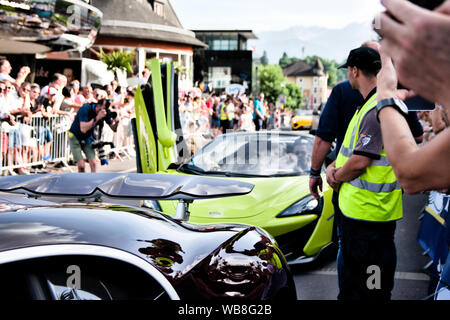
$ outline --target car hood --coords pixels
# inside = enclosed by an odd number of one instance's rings
[[[270,212],[276,215],[288,207],[295,202],[309,194],[308,176],[293,176],[289,177],[252,178],[232,177],[223,177],[223,179],[231,179],[254,184],[254,188],[251,193],[241,196],[237,196],[224,199],[204,200],[197,200],[190,205],[191,219],[194,222],[196,218],[202,218],[202,220],[209,218],[213,221],[218,218],[222,221],[226,219],[234,220],[244,218],[249,218]],[[177,203],[172,203],[170,209],[175,209]],[[169,170],[168,173],[175,173],[176,171]]]
[[[72,245],[90,245],[113,248],[130,253],[145,260],[161,272],[174,287],[181,299],[205,299],[231,297],[235,295],[252,299],[272,299],[275,293],[265,291],[269,287],[281,287],[289,285],[293,289],[292,294],[295,298],[295,288],[287,268],[286,262],[281,252],[264,231],[255,227],[231,224],[201,226],[173,220],[161,214],[144,209],[105,203],[99,204],[60,204],[39,202],[31,203],[21,207],[10,207],[9,203],[15,204],[15,199],[6,201],[11,211],[0,212],[0,254],[16,249],[45,246]],[[220,282],[219,288],[211,291]]]

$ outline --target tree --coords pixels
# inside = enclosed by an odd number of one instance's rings
[[[269,63],[268,57],[267,55],[267,51],[265,51],[264,50],[263,55],[260,60],[262,65],[268,65]]]
[[[300,88],[300,87],[295,84],[288,82],[285,87],[284,92],[286,96],[286,107],[287,107],[294,110],[301,107],[302,101],[302,92]]]
[[[134,50],[129,53],[119,51],[115,51],[111,53],[107,54],[101,49],[99,55],[100,61],[104,62],[107,66],[107,70],[113,71],[116,78],[117,78],[117,72],[118,70],[130,72],[132,75],[133,71],[132,66],[132,62],[134,58]]]
[[[289,65],[290,64],[294,62],[296,62],[300,60],[299,58],[293,57],[289,58],[286,52],[285,51],[279,61],[279,64],[282,69],[283,69]]]
[[[260,91],[264,93],[267,101],[275,103],[279,97],[284,92],[282,84],[286,81],[281,68],[279,65],[263,65],[258,69],[260,70],[259,77],[260,87]]]

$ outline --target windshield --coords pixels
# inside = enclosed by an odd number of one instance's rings
[[[200,173],[258,176],[305,175],[309,174],[313,140],[312,136],[277,133],[263,133],[255,134],[250,133],[248,134],[229,134],[220,136],[216,138],[193,156],[191,160],[185,167],[189,170]]]
[[[312,116],[313,114],[313,110],[303,110],[301,109],[296,111],[296,115],[303,116]]]

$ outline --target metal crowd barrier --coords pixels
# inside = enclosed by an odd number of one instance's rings
[[[29,169],[33,167],[44,166],[49,162],[61,162],[70,170],[68,163],[69,157],[68,136],[67,131],[70,124],[70,119],[64,116],[51,116],[47,118],[40,116],[33,116],[26,121],[23,117],[17,117],[14,127],[5,122],[2,122],[0,138],[0,143],[2,150],[0,160],[2,174],[8,173],[12,175],[16,174],[14,169]]]
[[[1,148],[0,159],[0,169],[1,175],[16,175],[15,169],[22,169],[29,170],[39,167],[45,167],[49,163],[62,163],[64,168],[72,172],[68,162],[73,158],[70,148],[68,138],[68,134],[72,121],[69,117],[60,115],[54,115],[47,118],[36,115],[26,121],[20,116],[16,121],[16,125],[12,126],[5,122],[2,122],[0,130],[0,144]],[[116,134],[106,125],[102,139],[104,141],[110,141],[114,142],[114,148],[109,148],[105,147],[106,154],[114,153],[116,157],[123,161],[122,155],[129,158],[135,155],[133,137],[132,137],[130,121],[124,118],[119,124]]]

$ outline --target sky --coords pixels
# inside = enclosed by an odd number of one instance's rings
[[[249,29],[255,32],[283,30],[293,26],[318,26],[335,29],[339,29],[353,22],[364,22],[371,21],[377,13],[383,10],[379,0],[170,0],[184,28],[189,29]]]

